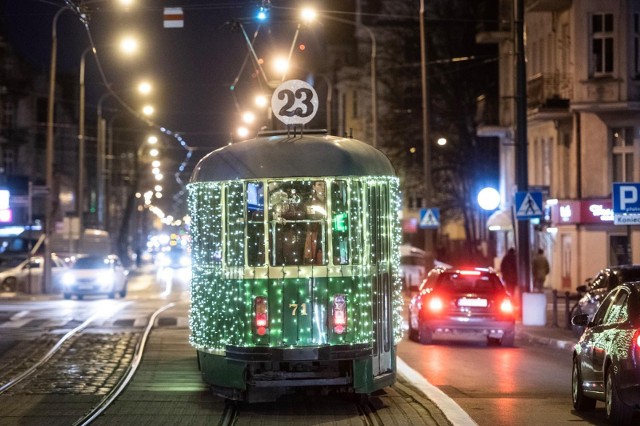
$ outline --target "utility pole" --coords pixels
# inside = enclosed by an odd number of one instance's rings
[[[425,13],[424,0],[420,0],[420,31],[421,65],[422,107],[423,134],[423,168],[424,190],[424,198],[423,203],[425,208],[431,208],[432,198],[431,171],[431,150],[429,124],[428,97],[427,62],[425,18]],[[427,254],[427,262],[432,262],[435,258],[433,238],[434,231],[430,229],[424,229],[424,247]]]
[[[516,182],[518,191],[528,191],[527,125],[526,72],[524,45],[524,0],[514,0],[514,15],[516,46]],[[529,220],[517,220],[518,262],[518,280],[521,293],[531,292],[530,234]]]

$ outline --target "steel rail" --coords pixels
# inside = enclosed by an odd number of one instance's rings
[[[106,410],[124,390],[133,377],[141,361],[149,335],[157,317],[163,312],[175,306],[175,302],[171,302],[155,311],[151,316],[140,342],[136,350],[136,353],[132,361],[128,366],[126,374],[123,375],[117,384],[91,411],[81,418],[76,421],[72,426],[81,425],[88,425],[92,422]]]
[[[103,314],[94,314],[77,327],[69,331],[61,338],[58,341],[43,357],[26,370],[0,387],[0,395],[30,376],[35,371],[49,360],[61,347],[66,341],[84,329],[98,317]]]

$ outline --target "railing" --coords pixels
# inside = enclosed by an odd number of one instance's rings
[[[571,293],[566,291],[559,297],[558,290],[553,289],[552,292],[552,327],[559,327],[558,318],[558,303],[559,299],[563,299],[564,305],[565,329],[572,329],[571,319],[571,315],[573,308],[577,305],[577,301],[584,295],[581,293]],[[572,301],[576,302],[573,304],[569,303]]]
[[[565,100],[571,99],[572,95],[572,82],[570,74],[557,73],[543,73],[537,74],[527,81],[527,107],[534,108],[543,106],[552,107],[561,105],[554,105],[554,101]]]

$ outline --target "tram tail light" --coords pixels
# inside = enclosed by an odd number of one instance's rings
[[[267,298],[263,296],[259,296],[254,299],[254,303],[255,323],[256,332],[260,337],[266,334],[268,327],[268,309]]]
[[[344,294],[335,294],[333,300],[333,331],[337,334],[342,334],[346,331],[347,323],[347,310],[346,299]]]

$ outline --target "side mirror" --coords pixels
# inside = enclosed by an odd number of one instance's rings
[[[571,319],[571,321],[572,325],[586,327],[589,323],[589,315],[587,314],[579,314],[575,316]]]

